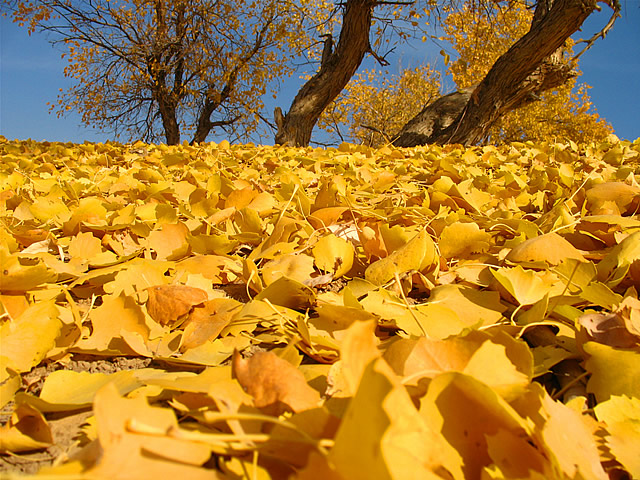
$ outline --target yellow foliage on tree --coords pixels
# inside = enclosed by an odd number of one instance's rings
[[[189,133],[192,142],[204,141],[212,129],[222,129],[231,138],[241,138],[256,130],[263,107],[263,96],[269,88],[294,71],[293,60],[314,45],[316,31],[328,21],[333,3],[328,0],[266,0],[241,3],[229,0],[206,1],[198,0],[2,0],[3,4],[10,7],[17,22],[28,25],[30,30],[49,33],[52,43],[64,46],[67,63],[64,74],[75,81],[69,89],[62,93],[53,109],[62,114],[71,109],[78,111],[85,124],[132,139],[156,141],[163,137],[168,144],[180,143],[182,134]]]
[[[382,72],[375,69],[370,69],[360,74],[355,75],[338,98],[325,109],[318,122],[318,127],[341,141],[347,140],[371,146],[379,146],[389,143],[395,133],[421,110],[424,105],[439,96],[440,88],[440,73],[428,66],[421,66],[411,69],[403,69],[398,75],[382,76]],[[348,135],[344,130],[347,125]]]
[[[489,138],[493,143],[525,140],[574,141],[579,143],[602,140],[613,131],[610,125],[598,116],[587,92],[590,87],[583,83],[577,85],[577,78],[581,73],[575,65],[575,77],[558,88],[541,93],[540,98],[525,106],[507,113],[494,124],[489,133]],[[518,39],[525,35],[531,23],[532,13],[524,3],[511,2],[509,7],[495,3],[478,8],[468,5],[448,15],[443,24],[445,34],[442,39],[450,42],[457,53],[457,59],[448,65],[448,69],[459,89],[469,87],[481,81],[498,58]],[[570,62],[573,54],[572,45],[568,44],[562,53],[563,61]]]

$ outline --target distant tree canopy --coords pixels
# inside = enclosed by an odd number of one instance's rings
[[[609,6],[614,14],[599,35],[603,36],[619,14],[618,0],[343,0],[268,0],[248,2],[185,0],[0,0],[17,22],[27,25],[30,31],[48,32],[53,43],[63,46],[68,63],[64,73],[75,81],[52,108],[60,114],[72,109],[81,113],[83,123],[129,138],[177,144],[187,136],[191,142],[204,142],[212,131],[223,131],[230,140],[244,140],[266,124],[274,130],[276,144],[308,145],[316,124],[343,139],[347,122],[350,139],[371,144],[393,141],[396,145],[409,146],[425,143],[472,143],[530,138],[570,138],[576,140],[602,137],[610,128],[592,112],[585,85],[576,89],[577,57],[572,56],[570,38],[601,2]],[[458,57],[447,67],[461,90],[440,98],[440,74],[427,66],[404,71],[392,78],[378,78],[374,70],[357,74],[364,57],[369,54],[382,66],[388,65],[387,57],[399,43],[424,35],[429,26],[442,25],[446,42],[450,42]],[[264,110],[264,97],[270,90],[276,99],[280,80],[297,72],[306,73],[306,79],[286,112],[276,107],[272,122]]]
[[[155,141],[163,139],[169,144],[179,143],[185,134],[194,142],[204,141],[212,129],[223,129],[231,139],[244,136],[256,130],[263,106],[263,98],[269,87],[295,70],[293,62],[314,43],[314,25],[326,24],[333,5],[327,0],[265,0],[252,2],[189,0],[3,0],[13,11],[15,20],[28,26],[31,31],[49,32],[52,42],[64,47],[68,63],[64,73],[75,81],[74,85],[60,95],[57,105],[59,114],[72,109],[80,113],[84,123],[127,137]]]

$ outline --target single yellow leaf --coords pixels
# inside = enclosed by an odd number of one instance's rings
[[[9,254],[5,245],[0,245],[0,291],[5,292],[17,292],[30,290],[47,283],[54,283],[57,279],[58,275],[41,260],[22,257],[16,254]]]
[[[333,274],[334,278],[338,278],[348,273],[352,269],[354,258],[354,246],[348,241],[331,234],[321,238],[312,250],[316,265],[319,269]]]
[[[279,278],[283,276],[293,279],[300,283],[303,283],[311,279],[311,275],[315,272],[314,265],[314,260],[311,256],[303,254],[288,254],[279,256],[274,259],[267,262],[261,269],[262,277],[264,281],[265,285],[269,285]]]
[[[8,360],[8,365],[13,369],[19,372],[26,372],[41,362],[54,347],[62,328],[62,323],[59,317],[59,312],[53,300],[39,302],[30,306],[15,320],[4,322],[0,327],[0,335],[1,355]]]
[[[608,212],[605,205],[609,202],[613,202],[617,206],[618,210],[621,215],[626,215],[632,212],[636,212],[640,206],[640,188],[620,182],[605,182],[593,186],[586,191],[586,196],[589,207],[592,214],[597,215]]]
[[[478,325],[483,326],[496,324],[501,322],[504,317],[503,315],[507,308],[505,305],[500,302],[500,297],[499,293],[486,290],[480,290],[458,285],[439,285],[431,290],[429,298],[429,303],[446,307],[454,311],[460,319],[466,322],[468,326]]]
[[[434,431],[440,434],[457,452],[462,457],[464,478],[479,478],[483,468],[491,464],[492,460],[489,455],[487,439],[503,431],[509,432],[514,436],[525,440],[530,432],[530,428],[514,409],[491,388],[473,377],[457,372],[448,372],[436,376],[429,385],[427,395],[422,399],[420,413]]]
[[[182,337],[180,348],[182,351],[201,345],[207,341],[215,339],[219,334],[231,321],[235,315],[239,311],[242,304],[236,300],[225,298],[218,298],[203,303],[194,307],[190,314],[188,319],[183,326],[184,333]]]
[[[76,372],[69,370],[59,370],[53,372],[46,378],[39,396],[39,400],[49,405],[36,404],[43,411],[65,411],[85,408],[91,405],[98,390],[108,383],[113,383],[121,394],[124,395],[144,384],[138,378],[144,370],[123,370],[112,374],[81,372]],[[150,371],[152,369],[144,369]]]
[[[640,455],[638,455],[638,445],[640,445],[640,399],[636,397],[620,396],[612,395],[607,401],[597,404],[594,408],[594,412],[598,420],[605,423],[607,432],[606,443],[618,462],[625,468],[632,478],[640,478]]]
[[[497,468],[499,468],[499,474],[494,478],[498,479],[507,478],[518,478],[534,480],[542,480],[554,478],[554,473],[550,463],[546,457],[533,445],[524,438],[506,430],[499,430],[497,433],[486,436],[487,448],[487,452]]]
[[[232,191],[228,196],[225,202],[225,208],[229,208],[233,207],[240,210],[246,207],[258,196],[258,192],[255,191],[251,186],[247,186],[247,187],[240,189]]]
[[[447,259],[456,258],[468,258],[474,254],[486,253],[490,247],[491,235],[480,229],[476,223],[458,223],[446,226],[443,230],[438,241],[438,245],[442,256]]]
[[[173,325],[183,319],[182,317],[188,314],[194,306],[201,304],[208,299],[206,292],[200,289],[184,285],[158,285],[148,288],[147,291],[149,296],[146,304],[149,315],[157,322],[162,325]]]
[[[317,229],[325,228],[336,223],[344,212],[348,211],[348,208],[343,206],[339,206],[335,207],[330,207],[317,209],[307,219],[312,226]]]
[[[346,386],[346,391],[341,392],[340,396],[351,396],[355,395],[365,368],[373,359],[380,357],[380,353],[378,349],[375,334],[375,329],[377,324],[374,319],[354,322],[347,330],[340,346],[340,353],[341,373],[344,378],[344,382]]]
[[[148,237],[148,246],[155,251],[157,260],[177,260],[185,257],[189,254],[190,246],[188,240],[190,233],[187,227],[182,223],[164,223],[160,225],[160,229],[152,231]]]
[[[140,306],[130,296],[120,295],[116,297],[104,295],[102,304],[90,312],[89,316],[93,329],[89,337],[80,341],[76,344],[77,348],[84,350],[116,353],[117,354],[129,354],[134,353],[122,338],[121,332],[125,331],[138,333],[146,341],[149,335],[149,328],[145,321],[145,316]]]
[[[606,256],[597,264],[598,279],[604,282],[611,287],[614,287],[621,283],[629,273],[634,273],[633,266],[640,264],[640,230],[628,236],[608,252]]]
[[[462,372],[475,378],[483,382],[489,386],[506,400],[509,401],[521,394],[530,382],[531,378],[517,369],[516,367],[507,356],[505,346],[497,344],[491,341],[485,341],[473,354],[464,368]]]
[[[177,432],[172,435],[178,436],[179,428],[173,410],[149,406],[145,398],[141,397],[130,399],[121,398],[114,384],[107,384],[97,392],[94,403],[94,411],[101,454],[97,459],[97,464],[87,470],[84,475],[102,478],[124,479],[147,478],[187,478],[199,480],[212,480],[218,478],[215,471],[198,468],[211,457],[210,448],[204,444],[170,436],[168,432]]]
[[[6,453],[11,452],[13,453],[44,449],[53,444],[53,438],[50,427],[43,415],[32,406],[25,404],[17,404],[9,421],[0,428],[0,453]]]
[[[556,233],[550,233],[548,234],[540,235],[527,240],[513,248],[506,257],[506,260],[516,263],[526,263],[545,262],[550,265],[558,265],[567,259],[574,259],[582,262],[586,262],[586,260],[580,251],[565,239]]]
[[[83,260],[90,260],[102,253],[102,246],[101,241],[89,232],[81,232],[72,238],[69,244],[69,254],[71,258],[77,258]]]
[[[536,271],[530,270],[525,270],[519,265],[513,268],[509,268],[505,267],[491,270],[494,277],[505,290],[521,305],[531,305],[544,298],[551,290],[552,286],[548,285]]]
[[[596,440],[586,422],[581,418],[583,414],[553,399],[545,391],[542,400],[542,413],[546,420],[543,426],[540,435],[545,447],[545,453],[559,468],[568,478],[581,478],[595,480],[605,480],[609,478],[601,464]]]
[[[227,284],[231,282],[241,275],[242,268],[239,262],[226,256],[220,255],[194,255],[178,262],[175,267],[178,273],[187,272],[191,274],[200,274],[215,283],[222,284]]]
[[[615,395],[624,395],[640,398],[640,348],[628,349],[620,349],[594,342],[588,342],[583,345],[584,350],[589,356],[585,363],[585,368],[591,375],[587,384],[587,391],[594,394],[598,402],[603,402]],[[620,372],[620,374],[612,374],[612,372]]]
[[[369,265],[365,272],[365,279],[376,285],[382,285],[393,279],[397,275],[401,276],[405,274],[413,271],[417,272],[432,268],[439,262],[435,245],[429,234],[424,229],[404,245],[394,251],[388,256],[377,261]]]

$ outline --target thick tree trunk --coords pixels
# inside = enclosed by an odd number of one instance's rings
[[[429,104],[417,115],[407,123],[393,140],[394,145],[402,147],[410,147],[433,143],[454,143],[448,139],[451,135],[449,128],[456,122],[458,126],[464,119],[463,114],[479,85],[477,84],[441,97]],[[555,88],[563,84],[576,75],[570,65],[546,62],[528,77],[517,92],[505,105],[502,115],[533,102],[539,100],[539,95],[545,91]],[[488,130],[499,117],[486,127],[480,140],[486,136]],[[469,144],[474,142],[459,142]]]
[[[405,126],[394,141],[397,146],[412,146],[430,143],[459,143],[468,145],[477,143],[486,137],[488,131],[495,121],[507,112],[531,102],[543,91],[556,87],[564,83],[573,75],[570,67],[559,62],[558,52],[568,38],[579,29],[583,22],[596,8],[597,0],[542,0],[538,3],[530,31],[497,60],[489,72],[476,88],[448,95],[429,105]]]
[[[176,109],[171,105],[159,105],[159,107],[162,121],[165,134],[165,138],[167,145],[176,145],[180,143],[180,132],[177,117]]]
[[[323,110],[338,96],[359,67],[366,53],[370,50],[369,37],[373,10],[377,2],[370,0],[347,0],[343,17],[343,24],[338,43],[335,49],[322,64],[319,72],[310,79],[300,90],[294,99],[288,113],[283,116],[277,108],[276,121],[278,128],[275,138],[276,144],[285,144],[299,146],[305,146],[309,144],[312,131]]]

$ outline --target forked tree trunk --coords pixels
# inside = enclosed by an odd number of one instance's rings
[[[573,76],[570,66],[561,64],[558,52],[570,36],[578,30],[586,18],[596,9],[597,0],[539,0],[530,30],[497,60],[486,76],[475,89],[469,89],[446,96],[427,106],[402,129],[394,141],[394,145],[407,147],[431,143],[444,144],[449,143],[474,144],[484,139],[492,125],[503,115],[536,99],[539,93],[563,84]],[[443,109],[443,103],[448,107]]]
[[[324,109],[338,96],[359,67],[366,53],[370,50],[369,37],[373,10],[378,2],[374,0],[347,0],[343,17],[343,22],[339,40],[335,49],[322,65],[318,73],[305,83],[294,99],[288,113],[282,116],[280,109],[276,109],[276,121],[278,129],[274,139],[277,144],[285,144],[299,146],[304,146],[309,144],[313,128]]]

